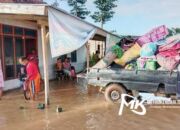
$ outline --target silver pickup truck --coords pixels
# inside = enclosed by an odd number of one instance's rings
[[[133,95],[133,91],[141,92],[156,93],[154,94],[160,93],[166,95],[164,96],[168,96],[175,95],[177,92],[178,76],[178,72],[172,71],[173,72],[167,71],[161,71],[155,70],[157,71],[143,70],[129,70],[113,68],[107,68],[105,69],[89,69],[88,73],[86,75],[87,83],[88,85],[99,86],[104,93],[106,100],[110,102],[116,102],[120,100],[122,92],[123,93],[129,93]]]

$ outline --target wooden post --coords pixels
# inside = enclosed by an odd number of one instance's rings
[[[49,77],[48,73],[49,75],[48,70],[48,65],[47,50],[47,44],[48,40],[46,38],[46,30],[45,25],[42,24],[41,27],[41,32],[42,46],[43,63],[44,78],[45,86],[45,102],[46,108],[49,104]]]
[[[89,59],[90,57],[89,46],[87,42],[86,47],[86,53],[87,65],[87,74],[89,71]]]

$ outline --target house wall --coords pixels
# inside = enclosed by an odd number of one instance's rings
[[[43,63],[42,48],[41,33],[40,29],[36,23],[32,22],[25,21],[19,20],[13,20],[0,18],[0,23],[4,24],[8,24],[9,25],[22,27],[32,29],[36,29],[38,33],[38,48],[39,66],[42,78],[43,76]],[[76,70],[76,72],[81,72],[86,66],[86,47],[84,46],[77,50],[77,62],[71,63],[75,68]],[[48,60],[49,78],[50,79],[54,79],[55,77],[55,63],[57,58],[52,58],[50,50],[50,45],[48,42],[47,46],[48,50],[47,49]],[[14,80],[9,80],[5,81],[5,85],[4,90],[12,89],[15,88],[19,87],[19,80],[17,79],[12,79]],[[106,33],[101,30],[97,29],[96,35],[97,34],[99,34],[105,37],[107,36],[107,33]],[[71,57],[71,54],[68,54],[68,57]]]
[[[77,50],[77,62],[72,62],[72,65],[75,67],[76,71],[76,72],[80,72],[85,69],[86,65],[86,54],[87,54],[86,50],[86,46],[85,46],[81,47],[81,48]],[[69,56],[70,58],[70,53]]]
[[[38,49],[39,65],[41,74],[43,77],[43,60],[42,51],[41,32],[36,23],[24,21],[16,20],[14,20],[0,19],[0,23],[9,25],[22,27],[32,29],[36,29],[38,32]],[[77,50],[77,62],[72,63],[73,66],[75,66],[77,72],[78,72],[82,71],[85,67],[86,59],[86,47],[84,46]],[[54,65],[55,67],[56,58],[53,59],[51,55],[50,49],[50,45],[48,42],[47,47],[48,63],[49,75],[49,79],[54,79],[55,77],[55,71],[54,73],[55,68]],[[14,89],[15,88],[19,87],[20,82],[19,81],[18,79],[14,79],[12,80],[7,80],[5,81],[5,85],[4,90]],[[71,57],[71,54],[68,54],[68,57]]]
[[[4,19],[0,19],[0,23],[3,24],[9,25],[22,27],[32,29],[38,29],[38,28],[37,24],[36,24],[32,22],[23,21],[17,20],[12,20]],[[6,90],[7,90],[19,87],[19,85],[20,83],[18,79],[13,79],[11,80],[7,80],[6,79],[5,84],[3,89]]]
[[[86,60],[86,47],[84,46],[82,47],[81,48],[77,50],[77,62],[72,62],[71,64],[75,67],[76,71],[76,72],[80,72],[85,68]],[[55,77],[55,65],[57,58],[52,58],[50,49],[47,50],[48,60],[48,65],[49,75],[49,79],[54,79]],[[42,77],[43,75],[43,62],[42,58],[43,60],[42,51],[42,44],[38,44],[38,49],[39,61],[39,65],[41,73]],[[41,38],[39,37],[38,40],[39,43],[41,43]],[[48,48],[50,48],[50,44],[48,42],[47,47]],[[67,54],[68,57],[71,57],[71,54]],[[38,31],[38,33],[40,36],[40,31]]]
[[[1,3],[0,6],[0,13],[2,13],[2,15],[5,14],[13,14],[18,15],[16,14],[23,15],[43,15],[43,17],[46,13],[45,6],[42,4],[22,4],[6,3]]]

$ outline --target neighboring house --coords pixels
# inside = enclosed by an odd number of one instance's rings
[[[1,3],[0,6],[0,56],[2,63],[5,82],[4,90],[15,88],[19,86],[18,73],[19,64],[17,59],[22,56],[26,56],[32,49],[36,49],[38,53],[39,61],[39,65],[42,76],[43,76],[43,68],[42,47],[41,34],[41,30],[40,26],[41,22],[46,23],[46,27],[48,31],[48,14],[47,12],[48,8],[52,7],[46,4],[33,4],[27,3],[29,4],[15,3]],[[78,72],[82,71],[86,66],[86,58],[87,54],[85,45],[79,49],[67,55],[71,57],[72,63],[75,67]],[[93,26],[96,28],[96,33],[91,40],[103,41],[104,45],[101,48],[104,54],[106,46],[107,45],[106,40],[107,36],[112,34],[106,31],[87,22],[82,21]],[[47,44],[48,51],[47,49],[48,58],[49,78],[52,79],[55,77],[54,70],[54,65],[56,61],[56,58],[52,58],[50,50],[50,45]],[[67,13],[68,12],[58,9],[59,12],[63,13],[81,21],[80,19]],[[118,36],[113,35],[117,38]],[[41,2],[41,0],[38,1]],[[89,42],[90,43],[93,41]]]

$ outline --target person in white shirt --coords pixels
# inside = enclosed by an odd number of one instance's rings
[[[0,99],[1,99],[3,91],[4,83],[3,75],[2,70],[1,59],[0,61]]]

